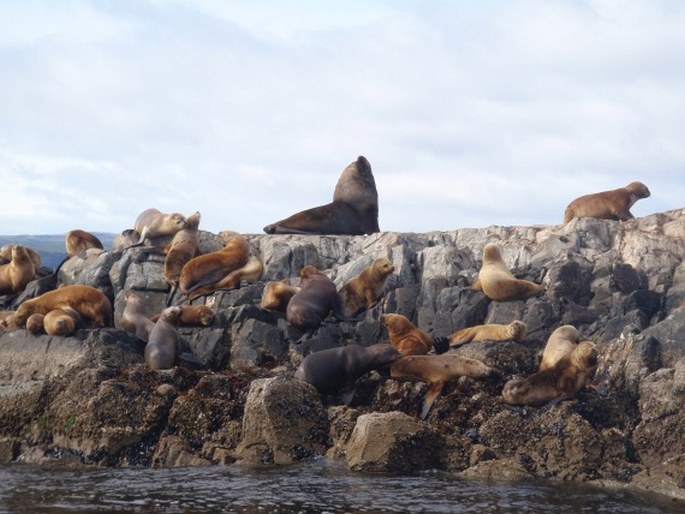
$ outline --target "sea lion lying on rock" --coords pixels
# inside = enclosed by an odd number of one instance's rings
[[[449,338],[450,346],[455,347],[474,341],[521,341],[526,334],[526,326],[523,321],[515,320],[506,325],[500,324],[489,324],[473,326],[459,330],[452,334]]]

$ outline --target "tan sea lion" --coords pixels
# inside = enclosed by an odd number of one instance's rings
[[[526,378],[514,379],[508,381],[504,386],[502,393],[502,397],[505,403],[512,405],[521,405],[540,406],[550,402],[555,402],[572,398],[592,379],[597,368],[598,356],[595,343],[589,341],[583,341],[568,355],[559,360],[553,367],[536,373]]]
[[[147,315],[144,303],[143,298],[131,290],[125,290],[124,295],[125,305],[120,322],[121,328],[133,334],[143,341],[148,342],[150,333],[155,324]]]
[[[80,229],[74,229],[66,233],[65,242],[66,252],[69,257],[78,256],[82,258],[86,258],[86,250],[91,249],[104,249],[102,242],[95,235]]]
[[[15,321],[14,322],[15,311],[8,310],[0,311],[0,331],[4,330],[8,331],[13,330],[17,328]]]
[[[207,326],[211,325],[215,314],[212,308],[206,305],[181,305],[182,311],[179,321],[179,325],[202,326]],[[160,315],[156,315],[151,318],[153,323],[159,319]]]
[[[340,315],[340,302],[336,287],[332,280],[312,265],[305,265],[300,271],[300,291],[294,294],[288,303],[286,310],[286,318],[289,323],[304,330],[317,328],[332,311],[336,315]]]
[[[478,277],[472,288],[478,290],[482,290],[488,298],[497,301],[508,301],[525,299],[543,292],[543,287],[530,281],[515,278],[506,266],[502,258],[498,244],[490,243],[483,248],[483,263],[479,272]]]
[[[542,371],[554,367],[558,361],[572,353],[580,340],[580,335],[576,328],[571,325],[562,325],[553,331],[548,339],[540,361],[538,371]]]
[[[343,234],[358,235],[375,233],[380,231],[378,224],[378,195],[370,164],[363,156],[359,156],[357,160],[346,167],[339,179],[333,195],[333,202],[299,212],[287,218],[264,227],[264,232],[271,234],[283,234],[287,233],[304,234]]]
[[[0,294],[11,293],[18,293],[24,290],[28,283],[35,278],[36,273],[34,264],[26,247],[22,245],[14,245],[11,250],[11,261],[7,264],[0,265]]]
[[[409,319],[400,314],[396,314],[388,313],[381,316],[380,321],[388,330],[391,346],[404,355],[423,355],[429,352],[435,345],[435,341],[423,331],[411,323]],[[444,348],[443,351],[448,348]]]
[[[186,217],[179,213],[165,214],[154,208],[150,208],[142,212],[138,217],[135,222],[133,231],[138,235],[138,241],[134,246],[143,245],[146,240],[167,236],[172,236],[185,227],[187,222]]]
[[[388,276],[394,272],[394,267],[391,261],[386,258],[379,258],[374,260],[372,264],[355,277],[346,282],[342,287],[339,292],[343,314],[348,317],[353,317],[364,311],[369,309],[378,302],[383,292]]]
[[[563,223],[569,223],[573,218],[586,217],[624,221],[635,218],[629,210],[638,200],[649,197],[651,193],[645,184],[635,181],[624,187],[582,196],[575,199],[568,205],[565,211]]]
[[[199,244],[198,237],[201,214],[197,211],[188,217],[185,227],[176,232],[168,248],[165,259],[164,268],[164,275],[167,282],[174,287],[177,287],[182,268],[186,263],[199,254]]]
[[[177,327],[178,320],[182,312],[181,306],[173,306],[167,308],[161,313],[160,317],[150,332],[149,339],[144,351],[144,359],[149,368],[153,370],[164,370],[173,367],[179,354],[180,346],[180,342]]]
[[[280,281],[270,281],[266,283],[261,297],[260,306],[263,309],[279,311],[285,313],[288,303],[294,294],[300,290],[300,287],[291,285],[287,282],[288,279]]]
[[[240,286],[241,282],[253,283],[259,280],[263,274],[264,268],[260,259],[255,256],[249,256],[247,262],[242,266],[234,270],[216,283],[199,287],[188,294],[188,300],[191,301],[200,296],[206,295],[221,289],[232,289]]]
[[[12,259],[12,248],[17,245],[11,243],[5,245],[0,248],[0,264],[4,264],[9,263]],[[25,246],[30,258],[34,265],[35,273],[37,275],[39,275],[42,262],[40,254],[35,250],[31,248]]]
[[[50,335],[64,336],[72,334],[76,329],[77,325],[81,318],[78,312],[70,308],[65,308],[61,309],[54,309],[45,314],[43,321],[43,326],[46,333]]]
[[[28,318],[26,322],[26,330],[33,334],[39,334],[44,332],[44,315],[40,313],[32,313]]]
[[[242,267],[248,262],[250,248],[247,239],[241,235],[237,235],[228,239],[226,245],[221,250],[194,257],[183,266],[179,278],[179,289],[185,294],[190,293],[201,287],[215,285],[233,271]]]
[[[18,327],[24,327],[29,316],[35,312],[46,314],[52,310],[72,308],[84,318],[97,326],[112,326],[112,306],[107,296],[94,287],[85,285],[68,285],[49,291],[35,298],[24,301],[18,308],[13,319]]]
[[[425,419],[435,400],[441,392],[445,384],[462,376],[468,376],[474,378],[487,378],[496,373],[494,369],[475,359],[463,357],[453,354],[443,354],[439,355],[411,355],[402,357],[393,363],[390,369],[390,374],[392,378],[419,380],[429,383],[431,387],[425,397],[421,414],[421,419]]]
[[[327,349],[311,353],[305,357],[295,373],[295,378],[311,384],[321,393],[327,393],[336,392],[371,370],[381,368],[390,364],[400,357],[399,353],[387,344],[380,343],[365,347],[354,343],[346,346]]]
[[[450,346],[455,347],[474,341],[521,341],[526,334],[526,326],[523,321],[515,320],[506,325],[502,324],[487,324],[474,326],[462,329],[455,332],[449,337]]]

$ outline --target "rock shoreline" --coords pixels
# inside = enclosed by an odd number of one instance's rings
[[[250,465],[286,464],[323,456],[345,460],[350,469],[367,472],[404,473],[436,468],[467,477],[513,480],[537,477],[550,479],[626,485],[685,499],[685,208],[624,222],[582,218],[563,226],[495,227],[426,233],[381,233],[365,236],[247,235],[250,245],[266,266],[263,281],[229,291],[220,291],[202,300],[217,311],[212,326],[179,329],[184,345],[207,364],[205,371],[177,367],[167,371],[149,371],[142,362],[143,343],[120,328],[78,330],[73,337],[35,336],[22,329],[0,334],[0,462],[59,462],[81,465],[120,466],[182,466],[242,463]],[[314,388],[293,378],[293,371],[307,353],[344,344],[370,345],[387,337],[378,320],[384,312],[402,313],[432,336],[446,336],[464,326],[524,320],[529,334],[520,342],[470,343],[451,351],[480,360],[504,372],[497,380],[477,381],[464,377],[446,386],[425,421],[418,420],[426,384],[395,380],[375,371],[360,380],[350,405],[343,405],[340,396],[321,397]],[[388,257],[396,268],[386,284],[384,300],[356,322],[328,322],[308,334],[287,325],[283,315],[258,308],[265,281],[297,276],[302,265],[314,264],[341,285],[379,257]],[[538,355],[552,330],[562,324],[574,324],[584,337],[597,343],[600,357],[595,390],[582,392],[576,399],[541,408],[511,408],[500,400],[505,379],[535,372]],[[161,311],[169,289],[163,277],[163,257],[137,248],[122,251],[116,241],[111,251],[90,251],[87,260],[71,259],[60,269],[59,284],[81,283],[98,287],[112,299],[117,328],[123,306],[123,291],[133,289]],[[524,301],[496,302],[469,288],[478,272],[484,245],[496,241],[510,270],[518,277],[545,284],[547,294]],[[223,234],[200,233],[203,253],[223,246]],[[22,297],[38,294],[46,284],[33,283]],[[21,299],[6,298],[5,308],[13,308]]]

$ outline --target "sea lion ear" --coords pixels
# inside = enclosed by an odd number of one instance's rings
[[[434,347],[436,354],[441,354],[446,353],[449,349],[449,337],[438,337],[434,339]]]

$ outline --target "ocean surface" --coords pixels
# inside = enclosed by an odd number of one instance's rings
[[[684,513],[685,504],[660,496],[580,485],[554,484],[547,482],[508,483],[461,480],[444,473],[432,472],[411,476],[368,475],[349,472],[344,464],[322,460],[303,465],[262,469],[221,466],[167,469],[64,469],[26,465],[0,466],[0,513],[179,513],[184,514],[225,512],[234,513],[420,513],[610,513],[633,514]]]

